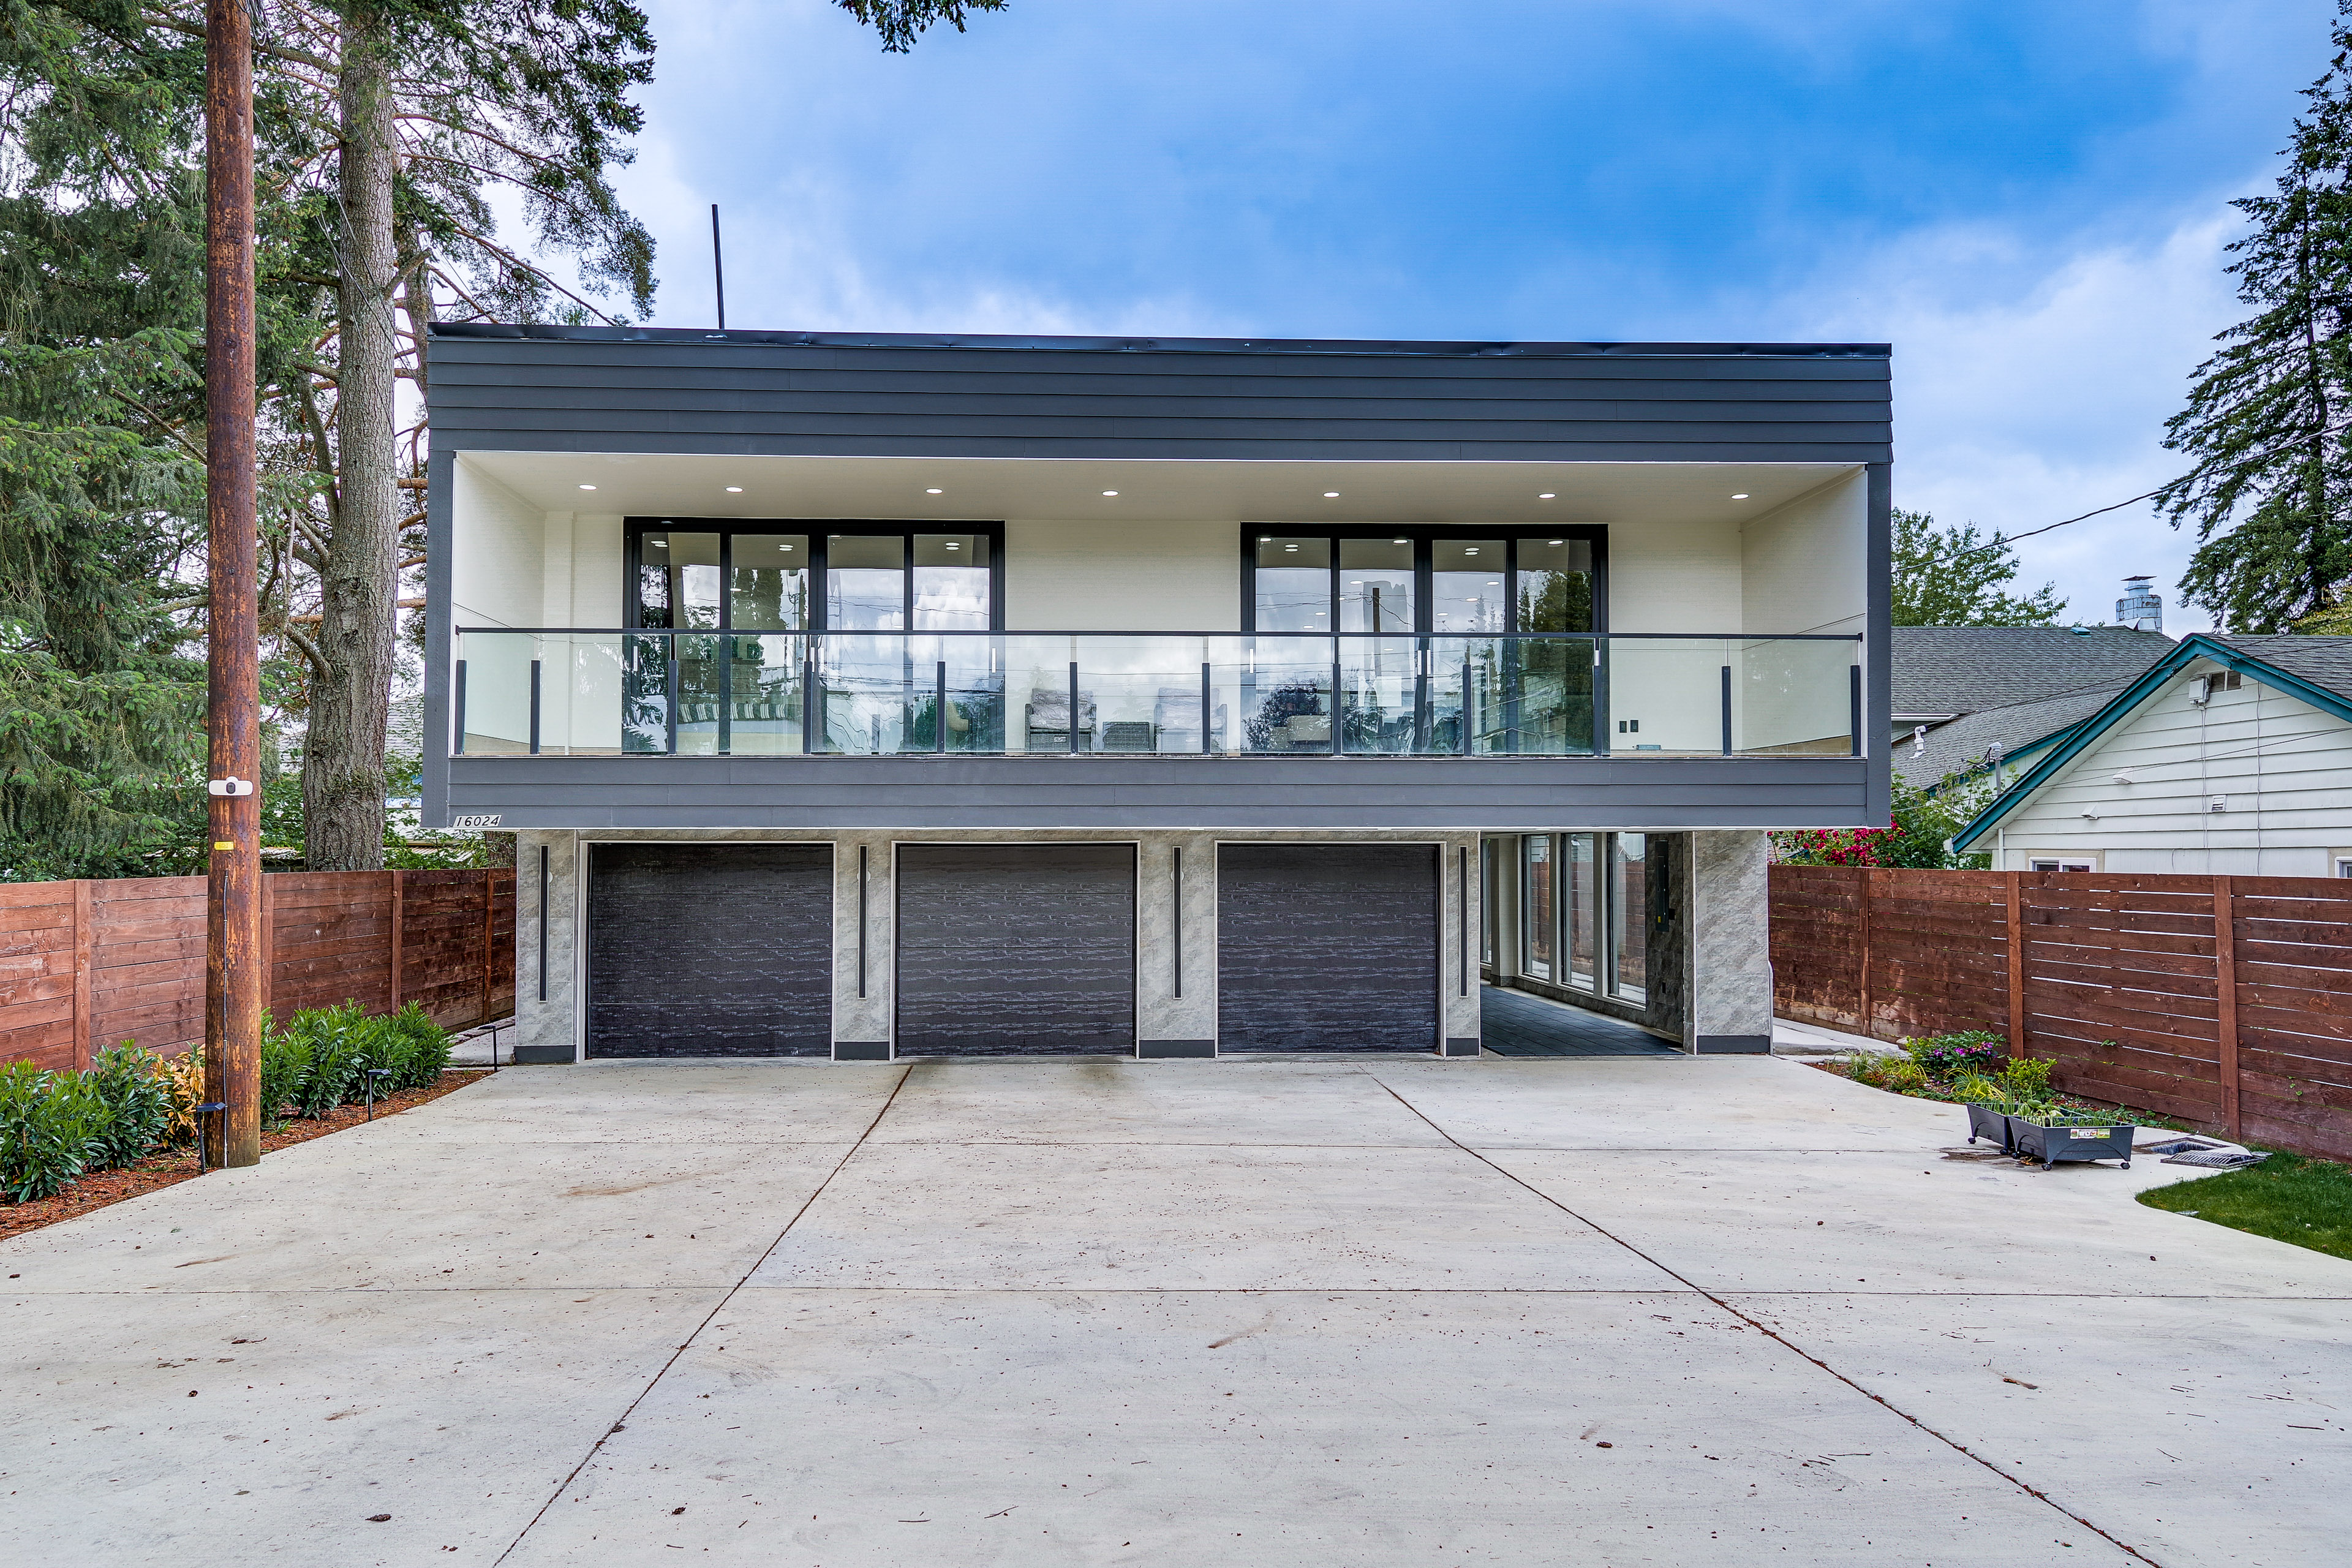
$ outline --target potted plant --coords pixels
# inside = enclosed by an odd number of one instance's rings
[[[2005,1113],[2011,1141],[2010,1149],[2019,1159],[2039,1161],[2045,1169],[2062,1161],[2092,1161],[2119,1158],[2123,1168],[2129,1169],[2136,1124],[2113,1113],[2095,1111],[2069,1111],[2046,1105],[2023,1107]]]

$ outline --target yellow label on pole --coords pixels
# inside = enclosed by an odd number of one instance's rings
[[[235,849],[235,844],[230,841],[215,841],[212,847],[216,851],[226,851]]]

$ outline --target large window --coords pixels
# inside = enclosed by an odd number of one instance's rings
[[[1002,626],[1001,531],[996,525],[968,525],[969,531],[949,532],[887,523],[784,523],[635,519],[630,523],[628,544],[633,591],[625,608],[629,627],[671,631],[725,630],[757,632],[856,631],[897,632],[985,631]]]
[[[1488,877],[1487,963],[1495,962],[1493,900],[1510,897],[1518,915],[1517,969],[1524,977],[1637,1004],[1646,999],[1647,968],[1649,836],[1639,834],[1568,833],[1486,840],[1483,862]]]
[[[1249,526],[1244,535],[1245,629],[1260,633],[1339,633],[1443,636],[1603,632],[1605,530],[1570,526],[1540,532],[1448,528],[1310,530],[1276,524]]]

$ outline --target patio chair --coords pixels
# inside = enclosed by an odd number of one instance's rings
[[[1065,689],[1034,689],[1024,711],[1027,751],[1066,751],[1071,749],[1072,723],[1070,693]],[[1097,707],[1091,692],[1080,690],[1077,694],[1076,748],[1081,751],[1092,751],[1097,724]]]

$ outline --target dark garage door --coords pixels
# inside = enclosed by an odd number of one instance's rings
[[[1438,931],[1435,847],[1424,845],[1221,845],[1218,865],[1220,1051],[1432,1051],[1437,1047]]]
[[[832,859],[829,845],[595,845],[590,850],[588,1055],[600,1058],[830,1055]]]
[[[898,1053],[903,1055],[981,1056],[1131,1053],[1134,1040],[1134,855],[1129,845],[907,845],[898,850]]]

